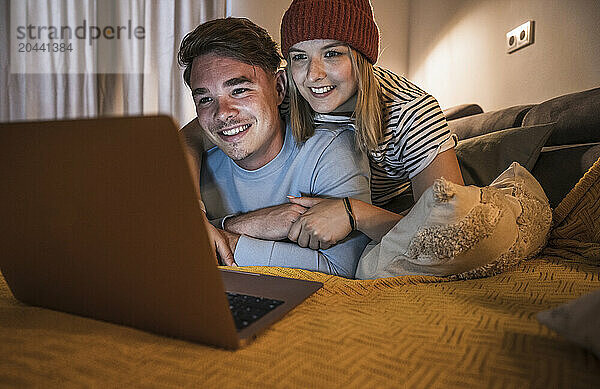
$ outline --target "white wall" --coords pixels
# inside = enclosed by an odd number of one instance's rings
[[[374,12],[375,19],[378,25],[380,32],[380,55],[377,64],[387,68],[399,74],[407,75],[409,68],[408,47],[409,49],[409,0],[371,0]]]
[[[477,102],[487,111],[513,105],[539,102],[562,94],[600,86],[600,2],[592,0],[413,0],[410,7],[409,78],[436,96],[443,108],[469,102]],[[505,34],[513,28],[530,19],[535,21],[535,43],[509,55],[505,49]]]
[[[228,6],[231,14],[227,16],[246,17],[258,25],[266,29],[271,35],[277,43],[281,43],[280,36],[280,23],[284,13],[292,0],[228,0]]]
[[[403,74],[434,95],[443,107],[472,102],[478,103],[487,111],[519,104],[536,103],[563,94],[600,86],[600,1],[596,0],[371,0],[381,33],[379,65],[390,68],[399,74]],[[229,0],[231,16],[245,16],[267,29],[276,40],[280,43],[280,20],[292,0]],[[509,55],[505,50],[505,33],[529,19],[535,20],[535,43]]]

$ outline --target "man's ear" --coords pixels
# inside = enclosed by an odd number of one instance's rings
[[[287,88],[287,75],[284,69],[281,69],[276,72],[275,77],[277,96],[277,105],[280,105],[283,101],[286,94]]]

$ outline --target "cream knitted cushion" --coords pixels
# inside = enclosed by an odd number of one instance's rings
[[[515,161],[487,187],[465,186],[456,185],[442,178],[437,180],[421,197],[405,218],[399,221],[383,238],[379,244],[367,248],[359,262],[356,277],[362,279],[378,278],[412,274],[446,276],[462,279],[492,275],[538,253],[546,243],[552,219],[550,206],[542,188],[532,175]]]

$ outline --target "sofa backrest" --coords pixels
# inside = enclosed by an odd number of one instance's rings
[[[534,105],[519,105],[500,110],[487,112],[448,121],[448,125],[451,131],[457,135],[460,140],[466,139],[500,130],[516,127],[520,127],[524,116]]]
[[[570,145],[600,142],[600,87],[580,92],[573,93],[557,97],[538,104],[529,110],[523,119],[524,126],[556,122],[555,128],[546,146]]]
[[[600,156],[600,87],[592,89],[560,96],[534,105],[519,105],[500,110],[483,113],[448,121],[448,126],[462,140],[504,129],[522,127],[528,130],[541,125],[552,124],[552,133],[547,139],[531,171],[545,191],[552,207],[556,206],[589,168]],[[506,149],[511,150],[510,144],[506,143]]]

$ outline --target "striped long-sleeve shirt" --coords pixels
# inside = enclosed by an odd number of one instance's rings
[[[369,152],[369,158],[371,170],[371,192],[373,205],[383,205],[396,196],[405,193],[411,193],[410,180],[429,165],[438,154],[456,146],[456,139],[448,128],[446,120],[436,99],[403,77],[383,68],[375,66],[374,70],[381,89],[383,111],[383,138],[376,149]],[[315,125],[325,122],[334,122],[346,124],[354,124],[348,116],[325,114],[315,114]]]

